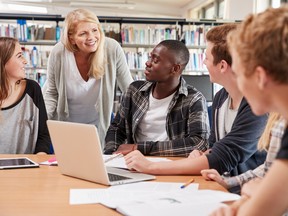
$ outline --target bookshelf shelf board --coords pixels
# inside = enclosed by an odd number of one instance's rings
[[[20,41],[21,46],[22,45],[37,45],[50,46],[54,46],[57,42],[53,40],[37,40],[35,41],[28,41],[26,42]]]
[[[25,67],[25,69],[30,70],[47,70],[47,67],[42,66],[44,67],[38,67],[29,66]]]
[[[204,44],[203,46],[197,45],[187,45],[187,48],[190,49],[206,49],[206,47]]]
[[[201,75],[209,76],[209,75],[208,71],[198,70],[185,70],[184,72],[183,70],[183,75],[200,76],[198,75],[203,76]],[[142,68],[138,68],[140,69],[130,69],[130,72],[134,73],[137,72],[143,72],[146,70]]]
[[[64,18],[60,15],[55,15],[31,14],[20,14],[4,13],[0,13],[0,19],[10,19],[15,20],[19,19],[32,20],[49,21],[54,21],[58,22],[60,21],[64,21]]]
[[[136,44],[122,43],[122,47],[125,48],[153,48],[158,44]]]
[[[209,76],[209,75],[208,71],[196,70],[186,70],[188,71],[183,71],[183,75],[199,76],[205,75],[206,77],[206,75]]]
[[[140,69],[130,69],[130,72],[144,72],[146,70],[142,68],[138,68]]]

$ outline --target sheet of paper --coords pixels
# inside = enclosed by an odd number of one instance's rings
[[[198,190],[199,185],[198,183],[194,183],[190,184],[186,187],[183,189],[179,188],[183,185],[183,183],[179,183],[161,182],[140,182],[136,183],[130,184],[117,185],[109,187],[108,190],[112,191],[131,191],[136,192],[134,191],[145,192],[167,192],[165,193],[178,191],[185,192],[189,192]]]
[[[185,204],[173,203],[173,201],[165,200],[161,200],[161,201],[154,203],[158,205],[151,205],[148,203],[144,203],[138,202],[126,204],[120,206],[116,208],[117,211],[124,215],[139,216],[161,216],[159,215],[172,216],[178,215],[185,216],[189,216],[194,215],[201,216],[205,216],[209,215],[212,211],[220,207],[225,205],[221,203],[199,203],[201,204],[195,203]]]
[[[130,211],[136,208],[136,210],[143,213],[144,211],[146,215],[151,215],[154,211],[149,212],[145,209],[167,209],[167,206],[169,206],[169,210],[163,211],[160,215],[169,215],[169,213],[173,212],[171,215],[175,215],[174,213],[179,212],[178,206],[182,205],[183,208],[187,204],[190,208],[182,209],[180,216],[181,215],[187,215],[191,214],[191,210],[191,205],[194,204],[198,207],[207,205],[207,209],[199,210],[199,214],[194,214],[194,210],[192,215],[208,215],[207,213],[211,210],[208,206],[209,203],[220,203],[223,201],[230,201],[239,199],[238,195],[227,193],[218,193],[214,191],[200,191],[188,192],[181,192],[179,191],[167,193],[156,192],[152,193],[151,192],[145,195],[136,196],[131,200],[123,198],[122,200],[114,200],[113,202],[110,200],[104,200],[100,203],[106,206],[115,208],[122,213],[127,213],[127,215],[132,215]],[[158,215],[158,213],[154,215]]]
[[[161,215],[170,216],[179,215],[184,216],[189,215],[206,216],[214,210],[219,207],[225,205],[220,202],[227,201],[231,201],[239,199],[241,197],[238,195],[219,191],[207,190],[199,190],[190,193],[180,192],[167,193],[157,194],[150,194],[150,196],[143,197],[139,197],[131,202],[121,203],[117,204],[116,210],[125,215],[142,216],[147,215],[152,216]]]
[[[105,205],[110,208],[116,208],[116,204],[119,205],[123,203],[126,204],[124,203],[132,202],[135,198],[144,196],[148,196],[151,194],[147,192],[126,192],[123,195],[124,191],[110,191],[106,189],[70,189],[70,195],[69,202],[71,205],[82,204],[93,204],[100,203]],[[122,198],[125,197],[125,199]]]
[[[195,183],[188,186],[184,189],[180,188],[183,183],[156,182],[138,182],[138,183],[118,185],[110,187],[106,190],[112,194],[114,193],[114,196],[109,199],[103,199],[100,203],[108,207],[113,208],[132,202],[136,200],[141,201],[146,200],[150,200],[152,195],[157,197],[162,196],[166,197],[166,194],[172,193],[176,192],[187,193],[198,190],[199,184]],[[125,194],[125,199],[123,199],[123,194]]]
[[[156,194],[171,192],[180,191],[186,192],[197,191],[199,184],[191,184],[184,189],[180,189],[180,187],[183,183],[154,182],[153,182],[140,182],[136,183],[113,186],[106,189],[70,189],[70,205],[79,204],[84,204],[101,203],[111,208],[117,208],[115,207],[124,201],[124,203],[132,201],[140,197],[151,196],[151,193]],[[124,194],[125,198],[123,201],[123,195]]]
[[[225,192],[210,190],[185,190],[173,189],[169,192],[162,192],[157,189],[141,191],[136,188],[136,190],[131,190],[135,185],[126,189],[114,186],[106,189],[70,189],[70,204],[87,204],[100,203],[110,208],[115,209],[121,213],[126,215],[141,216],[147,215],[151,216],[162,215],[168,216],[181,215],[181,216],[190,215],[192,211],[194,215],[201,216],[205,216],[218,207],[224,205],[220,202],[227,201],[233,201],[239,199],[241,196],[234,194]]]
[[[115,167],[119,168],[128,169],[126,165],[125,161],[123,157],[118,157],[114,159],[109,161],[106,164],[105,162],[106,166]],[[164,157],[147,157],[145,158],[149,160],[150,161],[154,162],[167,161],[171,161],[171,160]],[[113,156],[109,155],[103,155],[103,159],[104,161]]]
[[[239,195],[225,192],[210,190],[201,190],[186,192],[178,190],[175,190],[168,193],[158,192],[159,193],[154,192],[150,192],[150,196],[145,197],[145,196],[136,199],[132,201],[134,202],[149,203],[149,205],[157,207],[160,203],[170,202],[182,204],[188,204],[195,203],[199,204],[204,203],[202,204],[209,203],[220,203],[226,201],[233,201],[239,199],[240,197]]]
[[[70,189],[70,197],[69,201],[71,205],[80,204],[89,204],[98,203],[102,200],[106,198],[107,194],[106,189]]]

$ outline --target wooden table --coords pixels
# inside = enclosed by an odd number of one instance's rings
[[[99,204],[75,205],[69,205],[69,195],[70,189],[99,188],[106,188],[106,186],[62,175],[57,166],[49,166],[41,165],[40,168],[0,170],[0,216],[16,216],[20,215],[39,216],[67,216],[79,216],[102,215],[106,216],[113,215],[121,215],[113,210]],[[206,181],[200,176],[194,176],[195,180],[195,183],[199,183],[199,189],[210,189],[226,191],[223,187],[214,182]],[[186,176],[158,176],[155,181],[164,182],[186,182],[191,178],[191,174]],[[13,157],[27,157],[39,163],[47,160],[54,156],[48,155],[5,155],[1,154],[0,158]]]

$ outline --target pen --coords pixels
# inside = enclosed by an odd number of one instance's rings
[[[182,189],[186,187],[193,182],[194,182],[194,179],[193,178],[191,179],[184,184],[180,187]]]
[[[108,162],[116,158],[124,157],[123,156],[123,154],[119,153],[120,154],[115,154],[110,157],[104,161],[104,163]]]

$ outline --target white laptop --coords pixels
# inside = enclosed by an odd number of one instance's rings
[[[110,167],[105,166],[102,154],[102,150],[98,134],[97,129],[94,125],[76,123],[48,120],[47,123],[58,165],[62,174],[98,183],[106,185],[114,185],[155,179],[155,176],[135,172],[131,172],[127,170]]]

